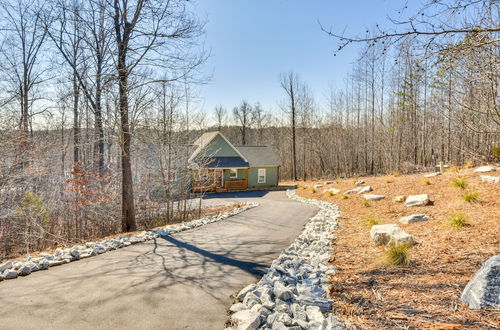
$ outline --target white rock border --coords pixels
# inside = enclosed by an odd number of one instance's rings
[[[223,220],[259,205],[259,203],[253,202],[243,202],[241,207],[232,210],[218,215],[208,216],[187,222],[166,226],[162,229],[142,231],[138,234],[113,238],[96,242],[88,242],[83,245],[76,245],[70,248],[57,248],[53,254],[41,253],[39,257],[34,258],[30,256],[25,257],[22,261],[8,261],[0,265],[0,281],[7,279],[13,279],[19,276],[26,276],[38,270],[43,270],[66,263],[98,255],[110,251],[156,238],[173,234]]]
[[[330,275],[335,273],[335,268],[329,265],[332,250],[332,242],[337,225],[337,220],[340,215],[339,208],[335,205],[324,201],[303,198],[297,195],[294,190],[288,190],[287,195],[290,199],[318,206],[320,211],[307,222],[303,231],[287,249],[282,252],[278,258],[273,261],[266,274],[255,284],[251,284],[240,291],[236,296],[237,302],[231,306],[231,321],[239,329],[343,329],[330,311],[333,303],[328,297],[327,289]]]

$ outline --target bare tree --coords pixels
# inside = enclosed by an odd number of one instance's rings
[[[19,130],[23,133],[25,141],[28,138],[30,130],[30,123],[33,117],[41,112],[33,111],[33,104],[38,98],[34,94],[35,88],[43,82],[44,69],[40,62],[40,54],[45,41],[46,35],[44,29],[40,27],[40,22],[42,7],[39,2],[35,2],[22,0],[15,1],[2,1],[0,4],[2,11],[2,28],[4,44],[1,50],[2,57],[0,63],[1,68],[6,80],[10,82],[14,97],[19,103],[20,114],[18,124]]]
[[[281,74],[280,81],[281,87],[285,92],[287,98],[282,106],[282,110],[290,115],[290,120],[292,136],[291,151],[292,164],[291,179],[295,181],[297,180],[297,169],[296,148],[297,150],[296,141],[296,127],[297,121],[298,109],[300,82],[298,77],[296,73],[291,71],[285,74]]]
[[[205,58],[179,57],[178,53],[173,53],[176,47],[182,46],[187,47],[202,31],[202,27],[190,14],[187,10],[185,2],[179,0],[166,2],[158,0],[151,1],[141,0],[130,1],[124,0],[107,0],[113,10],[111,12],[115,32],[116,64],[119,98],[121,157],[122,183],[122,231],[132,231],[136,229],[134,200],[131,163],[131,149],[132,133],[130,129],[129,110],[129,78],[134,72],[139,70],[139,66],[146,66],[154,64],[173,71],[171,75],[173,80],[184,77],[202,63]],[[181,75],[176,77],[175,74],[180,71]]]
[[[246,145],[248,141],[248,133],[250,128],[254,125],[255,117],[254,110],[250,104],[246,101],[242,101],[239,107],[235,107],[233,110],[233,115],[238,126],[240,131],[241,137],[241,141],[242,145]]]
[[[217,124],[218,131],[221,131],[222,127],[225,125],[227,118],[227,110],[221,105],[219,105],[215,107],[214,113]]]

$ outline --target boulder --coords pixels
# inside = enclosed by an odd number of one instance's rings
[[[248,310],[242,310],[235,313],[230,317],[236,325],[238,330],[257,330],[261,323],[261,317],[258,312],[247,309]]]
[[[3,273],[5,270],[10,269],[13,267],[13,263],[10,261],[7,262],[0,265],[0,273]]]
[[[500,176],[496,176],[480,175],[481,180],[482,182],[493,183],[500,183]]]
[[[330,192],[335,195],[341,192],[341,190],[335,188],[331,188],[324,191],[326,193]]]
[[[363,187],[360,191],[359,189],[358,194],[362,194],[364,193],[371,192],[372,190],[371,186],[367,186]]]
[[[254,283],[252,284],[250,284],[245,287],[238,293],[236,298],[241,302],[242,302],[246,294],[252,291],[256,288],[256,284]]]
[[[324,185],[333,184],[333,181],[326,181],[325,180]]]
[[[4,271],[3,276],[6,279],[13,279],[18,277],[18,272],[13,269],[8,269]]]
[[[435,172],[433,173],[432,173],[424,175],[425,178],[429,178],[439,176],[442,174],[439,172]]]
[[[307,317],[309,322],[316,322],[321,323],[324,321],[324,317],[319,307],[315,306],[308,306],[306,307],[306,311]]]
[[[32,262],[28,262],[24,264],[19,268],[18,273],[19,276],[26,276],[30,274],[34,271],[36,271],[38,270],[38,266]]]
[[[359,180],[355,182],[355,185],[360,185],[365,184],[365,181],[361,180]]]
[[[345,194],[352,194],[357,193],[363,188],[361,187],[358,187],[354,188],[345,192]]]
[[[414,206],[424,206],[428,204],[430,202],[428,194],[420,194],[418,195],[412,195],[408,196],[405,202],[405,205],[409,207]]]
[[[404,202],[405,198],[405,196],[401,195],[397,196],[394,197],[394,202],[400,203]]]
[[[64,263],[64,261],[62,260],[57,259],[55,260],[50,260],[48,261],[49,267],[59,266],[60,265]]]
[[[312,187],[315,189],[318,189],[324,186],[321,184],[316,184]]]
[[[292,291],[289,289],[282,283],[278,281],[274,284],[273,292],[276,298],[286,301],[292,299],[293,295]]]
[[[399,222],[403,224],[407,224],[417,222],[423,221],[427,221],[429,219],[428,216],[427,216],[423,214],[411,214],[413,215],[406,216],[399,219]]]
[[[495,255],[487,260],[481,268],[476,273],[472,279],[468,283],[464,289],[461,296],[461,301],[473,309],[483,309],[489,307],[496,309],[500,309],[500,255]]]
[[[473,171],[477,173],[482,173],[496,171],[496,168],[492,166],[482,166],[477,168]]]
[[[381,200],[385,198],[386,197],[382,195],[370,194],[364,194],[363,197],[367,200],[372,201],[376,201]]]
[[[404,231],[394,224],[385,224],[383,225],[376,225],[372,226],[370,233],[371,239],[378,245],[385,245],[392,244],[399,245],[408,243],[409,244],[413,244],[413,237]]]

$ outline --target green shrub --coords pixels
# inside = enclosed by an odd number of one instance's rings
[[[343,199],[348,199],[348,196],[346,194],[342,194],[338,196],[340,197],[338,198]]]
[[[389,183],[393,183],[393,180],[389,179],[385,179],[387,180],[384,182]]]
[[[465,189],[468,187],[468,184],[465,178],[461,177],[459,178],[454,178],[452,181],[452,186],[456,188]]]
[[[480,202],[479,195],[479,193],[477,192],[472,191],[464,193],[463,198],[465,202],[473,204],[478,203]]]
[[[497,142],[491,149],[492,155],[494,159],[500,160],[500,142]]]
[[[311,188],[311,191],[313,194],[316,193],[316,189],[315,188]]]
[[[403,244],[399,245],[391,244],[385,251],[384,255],[386,263],[391,266],[408,266],[410,263],[410,254],[411,244]]]
[[[364,219],[363,218],[363,222],[371,227],[371,226],[380,224],[380,219],[373,215],[368,217]]]
[[[462,213],[454,213],[449,219],[449,223],[452,227],[459,228],[466,226],[467,222],[467,217]]]
[[[429,179],[425,178],[426,179],[422,179],[424,180],[422,181],[424,185],[430,185],[431,183],[431,181]]]
[[[331,191],[327,191],[328,196],[332,196],[335,194]]]
[[[366,207],[370,207],[371,205],[368,200],[363,200],[361,203],[362,206]]]

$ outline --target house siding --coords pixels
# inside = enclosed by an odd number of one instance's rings
[[[238,153],[219,135],[218,135],[208,144],[203,152],[203,156],[208,157],[240,157]]]
[[[278,184],[278,167],[268,167],[264,166],[262,167],[252,167],[249,169],[248,180],[248,185],[250,188],[267,187],[277,186]],[[266,182],[264,183],[258,183],[258,169],[261,168],[265,168],[266,170]]]

